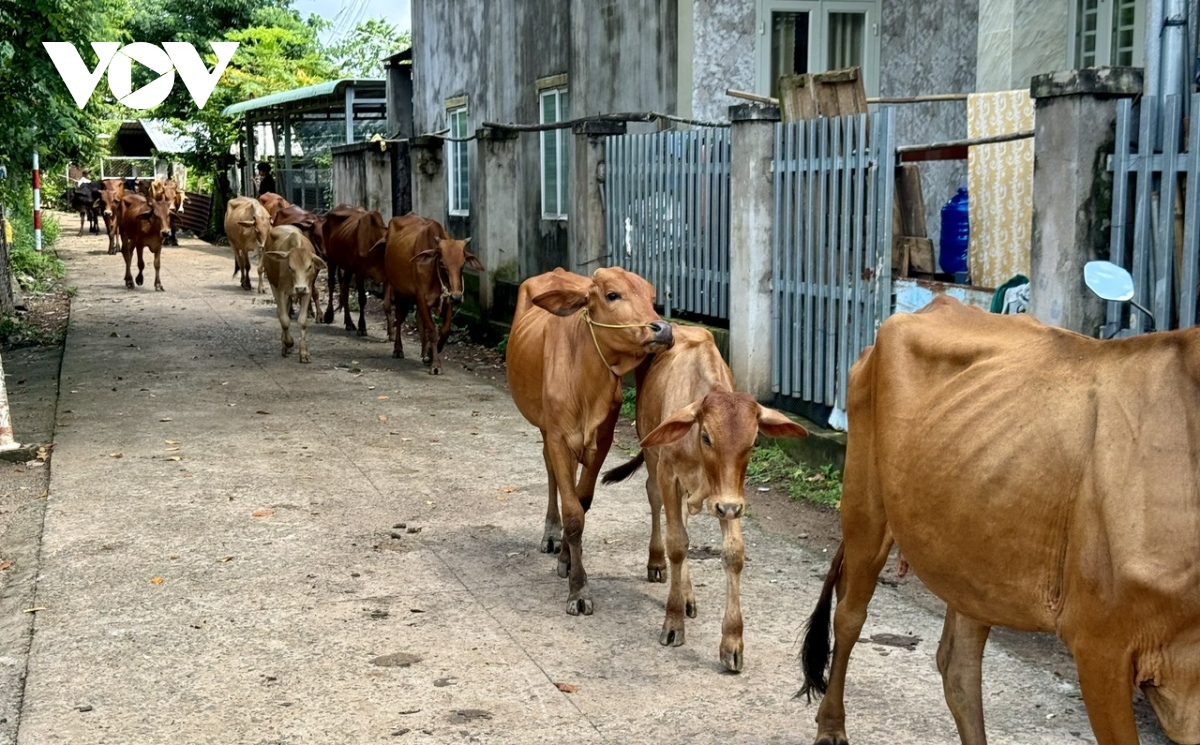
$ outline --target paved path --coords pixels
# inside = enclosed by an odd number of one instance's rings
[[[791,698],[799,686],[798,640],[829,560],[747,525],[748,559],[743,585],[746,649],[743,675],[721,674],[717,655],[723,583],[719,559],[692,562],[701,617],[688,623],[686,647],[664,649],[657,642],[667,586],[643,581],[648,510],[639,480],[599,492],[585,532],[585,557],[597,603],[594,617],[565,615],[566,586],[550,558],[535,551],[543,521],[545,478],[537,432],[520,417],[505,391],[462,369],[448,347],[446,375],[432,378],[414,360],[393,360],[377,322],[366,340],[334,327],[311,328],[312,365],[278,357],[278,327],[271,304],[235,287],[229,251],[193,241],[164,253],[163,292],[124,289],[120,259],[103,254],[101,239],[68,240],[69,283],[78,287],[62,372],[59,424],[36,600],[38,611],[18,740],[23,745],[74,744],[460,742],[523,743],[811,743],[815,707]],[[850,730],[857,743],[955,743],[933,658],[941,619],[880,588],[865,633],[915,634],[923,640],[913,652],[865,643],[856,649],[849,688]],[[1076,689],[994,648],[985,663],[985,697],[992,745],[1092,741]],[[719,546],[719,533],[711,517],[693,520],[693,544]],[[386,654],[399,666],[373,664]],[[556,682],[579,687],[563,694]]]

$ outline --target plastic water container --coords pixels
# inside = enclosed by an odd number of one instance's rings
[[[966,276],[968,269],[967,261],[969,240],[968,192],[965,185],[960,185],[956,194],[941,208],[941,230],[939,252],[939,263],[944,273]]]

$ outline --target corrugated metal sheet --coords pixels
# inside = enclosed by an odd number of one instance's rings
[[[386,82],[382,79],[342,79],[312,85],[268,95],[228,106],[221,112],[226,116],[235,116],[258,110],[271,108],[285,104],[316,100],[325,97],[338,97],[344,95],[345,88],[353,84],[357,94],[360,89],[364,93],[372,93],[382,97]]]
[[[183,214],[178,228],[198,234],[207,231],[210,222],[213,199],[210,195],[188,192],[186,198]]]

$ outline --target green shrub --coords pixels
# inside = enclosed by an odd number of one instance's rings
[[[11,271],[23,288],[30,291],[47,291],[56,279],[61,279],[65,274],[65,266],[54,249],[61,232],[61,227],[57,219],[43,211],[42,230],[42,252],[36,252],[32,210],[32,192],[27,190],[25,203],[6,207],[6,215],[13,228],[13,242],[10,248],[9,259]]]
[[[620,415],[632,421],[636,420],[636,388],[627,387],[622,390],[622,398],[623,400],[621,408]]]

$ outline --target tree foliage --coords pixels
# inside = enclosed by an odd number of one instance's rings
[[[406,31],[401,31],[393,24],[389,23],[383,18],[370,18],[361,22],[342,39],[330,47],[330,55],[346,77],[378,78],[383,76],[381,59],[403,50],[411,46],[411,34]]]

